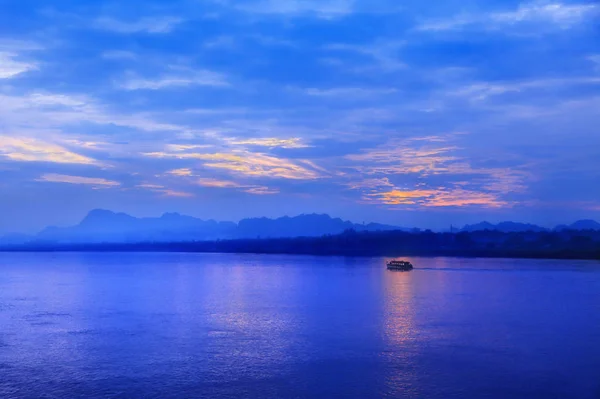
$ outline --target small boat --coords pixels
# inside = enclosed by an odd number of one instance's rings
[[[391,261],[387,262],[387,270],[404,271],[408,271],[413,270],[413,266],[410,262],[406,261],[399,261],[393,260],[395,261]]]

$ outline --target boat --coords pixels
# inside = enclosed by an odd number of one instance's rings
[[[387,270],[404,271],[408,271],[413,270],[413,266],[410,262],[406,261],[399,261],[395,260],[387,262]]]

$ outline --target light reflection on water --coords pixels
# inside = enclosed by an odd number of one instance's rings
[[[409,272],[389,271],[383,280],[385,293],[384,301],[385,313],[384,331],[385,335],[385,349],[383,353],[384,362],[393,366],[387,370],[385,394],[396,397],[400,395],[415,397],[419,394],[415,381],[417,381],[415,358],[417,354],[415,318],[415,310],[413,300],[414,295],[412,291],[412,274]]]
[[[159,254],[0,254],[0,398],[46,397],[139,397],[148,398],[211,397],[294,397],[298,398],[371,397],[448,398],[452,397],[523,398],[598,398],[600,387],[600,266],[592,262],[410,258],[416,269],[407,273],[385,271],[385,259],[239,255]]]

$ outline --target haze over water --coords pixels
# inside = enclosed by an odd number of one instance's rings
[[[380,397],[434,398],[600,398],[600,266],[599,262],[428,258],[411,259],[417,268],[409,273],[387,272],[384,259],[202,254],[89,254],[0,254],[0,398],[60,398],[64,397],[119,398],[277,398],[357,398]]]

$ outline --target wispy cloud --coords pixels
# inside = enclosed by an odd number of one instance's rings
[[[565,87],[580,86],[600,85],[600,76],[582,76],[580,77],[574,77],[547,79],[534,79],[523,81],[493,82],[481,82],[469,84],[447,93],[447,94],[464,97],[477,101],[485,100],[490,97],[511,93],[523,92],[527,90],[540,89],[556,89]]]
[[[188,192],[180,191],[169,189],[164,189],[164,190],[157,191],[161,193],[165,196],[169,197],[188,198],[194,197],[194,194]]]
[[[470,191],[459,188],[442,189],[420,190],[401,190],[397,189],[380,193],[370,194],[369,196],[386,205],[414,205],[428,207],[456,207],[475,206],[495,208],[506,207],[508,203],[499,199],[498,194],[485,192]]]
[[[29,162],[46,162],[66,164],[78,164],[95,165],[99,164],[96,160],[73,152],[57,144],[32,138],[21,138],[6,136],[0,136],[0,156],[12,161]]]
[[[361,154],[355,154],[347,156],[347,159],[360,162],[359,169],[363,172],[369,174],[419,174],[426,175],[448,173],[450,164],[459,160],[456,155],[451,154],[459,148],[455,146],[440,146],[422,145],[416,146],[410,141],[398,141],[388,143],[380,148],[368,150]]]
[[[291,138],[287,139],[275,138],[255,138],[253,139],[229,139],[228,142],[233,145],[258,146],[273,148],[277,148],[277,147],[286,149],[299,148],[306,148],[311,147],[303,142],[301,138]]]
[[[198,184],[204,187],[213,188],[218,188],[241,189],[245,192],[250,194],[259,195],[270,195],[279,193],[279,190],[271,188],[264,186],[243,184],[232,181],[215,179],[213,178],[202,178],[197,180],[197,184]]]
[[[194,197],[194,194],[188,192],[171,189],[159,184],[149,183],[142,183],[144,184],[139,184],[134,187],[146,190],[162,195],[160,196],[172,197],[189,198]]]
[[[84,123],[125,127],[151,132],[167,131],[182,134],[190,133],[191,129],[185,126],[169,123],[159,122],[146,113],[123,113],[109,109],[89,96],[77,96],[58,93],[34,93],[9,96],[0,94],[0,115],[4,124],[3,129],[10,129],[23,130],[23,126],[27,126],[29,130],[46,130],[50,128],[63,129],[65,126]]]
[[[321,177],[320,173],[312,168],[308,168],[290,160],[276,157],[261,153],[257,153],[246,151],[234,151],[230,153],[175,153],[163,152],[145,153],[144,155],[151,157],[160,158],[193,159],[204,161],[204,166],[208,168],[220,169],[243,175],[258,177],[281,178],[299,180],[316,179]]]
[[[8,79],[13,78],[26,72],[38,69],[38,65],[34,62],[20,61],[18,56],[16,53],[6,52],[0,51],[0,79]]]
[[[184,21],[182,18],[176,17],[162,17],[147,17],[139,19],[135,21],[126,21],[108,17],[100,17],[94,21],[93,26],[98,29],[110,31],[122,34],[142,33],[155,34],[163,34],[171,32],[173,30]]]
[[[165,147],[167,151],[172,152],[190,151],[191,150],[205,149],[213,147],[212,145],[204,144],[169,144]]]
[[[347,88],[332,88],[328,89],[310,88],[302,90],[304,93],[311,96],[322,97],[332,97],[349,99],[366,98],[376,96],[387,95],[397,93],[397,90],[392,88],[371,88],[349,87]]]
[[[438,31],[459,30],[468,27],[478,27],[484,29],[500,29],[503,27],[525,23],[539,23],[550,24],[563,29],[574,27],[580,22],[597,14],[600,9],[598,5],[586,3],[578,4],[553,3],[539,2],[533,2],[519,5],[517,9],[510,11],[504,11],[474,14],[467,14],[459,15],[449,19],[434,21],[426,23],[420,26],[418,30],[427,31]]]
[[[88,185],[93,186],[96,188],[103,188],[116,187],[122,185],[119,182],[102,178],[97,178],[78,176],[67,175],[50,173],[42,175],[37,181],[43,182],[60,183],[83,185]]]
[[[259,0],[257,1],[249,2],[242,5],[236,3],[236,8],[243,11],[254,14],[289,16],[310,15],[328,19],[343,17],[353,12],[354,0]]]
[[[155,78],[130,77],[118,86],[126,90],[158,90],[167,88],[171,88],[195,86],[226,87],[230,85],[225,76],[216,72],[205,70],[193,70],[181,68],[171,67],[172,72]]]
[[[475,167],[470,160],[460,155],[461,148],[450,143],[457,138],[456,134],[445,136],[429,136],[388,143],[380,148],[368,150],[361,154],[350,155],[346,158],[359,163],[356,167],[361,179],[356,179],[356,175],[350,174],[351,181],[345,185],[352,189],[362,191],[365,201],[393,205],[409,205],[429,207],[466,206],[502,207],[512,205],[513,202],[503,199],[506,195],[524,192],[527,188],[525,182],[532,176],[519,169],[491,167]],[[393,181],[406,179],[418,182],[414,188],[406,188],[406,184],[401,184],[399,188]],[[374,177],[364,180],[365,175]]]
[[[180,169],[176,169],[168,171],[167,174],[169,174],[175,176],[184,177],[188,177],[193,176],[193,173],[191,169],[187,168],[178,168]]]
[[[351,189],[357,190],[358,189],[366,189],[370,190],[377,189],[384,187],[392,187],[394,186],[387,177],[382,178],[365,179],[358,181],[345,184]]]
[[[250,194],[259,195],[274,195],[280,193],[280,190],[275,188],[271,188],[264,186],[253,186],[255,187],[250,187],[244,191]]]
[[[237,188],[242,187],[241,185],[237,183],[232,181],[222,180],[211,178],[202,178],[197,180],[197,183],[202,186],[206,187],[219,188]]]

